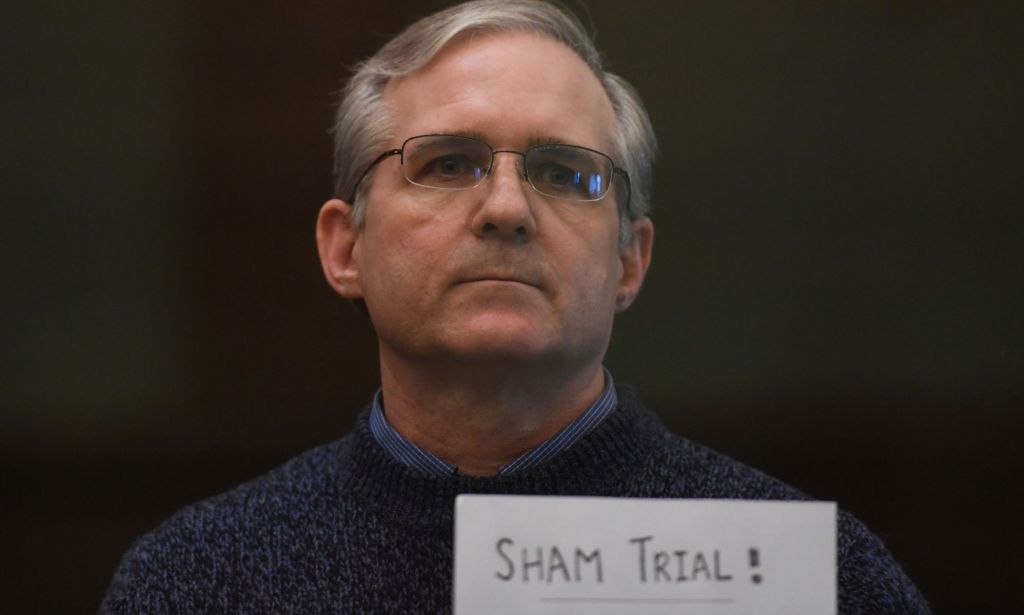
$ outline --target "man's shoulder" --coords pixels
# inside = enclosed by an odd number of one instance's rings
[[[650,478],[643,487],[642,497],[659,497],[770,500],[808,500],[812,498],[797,488],[715,450],[673,433],[660,424],[651,412],[636,400],[635,392],[627,391],[624,400],[630,420],[646,423],[645,431],[649,448],[645,475]],[[927,603],[879,538],[849,512],[839,510],[837,521],[837,546],[839,599],[844,613],[890,613],[925,614],[930,613]]]
[[[264,554],[276,556],[294,551],[294,546],[322,540],[340,500],[339,486],[344,470],[344,459],[350,438],[343,439],[308,450],[261,476],[228,491],[185,507],[177,512],[152,531],[136,540],[121,561],[101,610],[105,612],[133,612],[143,606],[161,611],[161,605],[174,605],[180,609],[199,599],[205,609],[214,604],[228,605],[238,602],[226,592],[244,587],[246,583],[223,583],[225,571],[251,571],[253,588],[261,586],[260,571],[279,567],[276,563],[256,561]]]
[[[715,449],[671,432],[666,432],[666,443],[660,454],[665,472],[672,474],[676,484],[682,493],[678,497],[726,499],[807,500],[810,496],[781,480]]]
[[[242,526],[276,520],[267,517],[283,509],[295,512],[296,507],[315,508],[319,505],[333,500],[337,494],[340,476],[345,470],[344,461],[351,437],[347,437],[306,450],[278,466],[255,478],[218,495],[206,499],[184,508],[168,520],[164,525],[201,518],[215,523]]]
[[[642,446],[645,450],[644,474],[651,479],[648,488],[657,491],[641,497],[674,497],[683,498],[805,500],[811,498],[799,490],[765,473],[714,449],[672,432],[661,422],[656,413],[644,405],[633,387],[619,386],[620,412],[619,421],[639,424]],[[610,426],[613,430],[620,427]]]

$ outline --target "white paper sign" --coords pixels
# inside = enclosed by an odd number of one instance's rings
[[[546,614],[604,614],[771,615],[834,615],[836,611],[836,503],[721,500],[668,500],[580,497],[460,495],[455,502],[454,615]]]

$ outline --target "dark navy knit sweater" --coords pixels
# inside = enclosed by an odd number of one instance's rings
[[[446,613],[451,611],[453,498],[461,493],[544,494],[663,498],[806,499],[800,492],[722,455],[670,434],[629,389],[619,389],[619,407],[588,435],[545,464],[508,477],[428,476],[399,463],[373,439],[364,412],[353,433],[334,443],[307,452],[254,481],[180,511],[160,527],[137,541],[121,562],[100,611],[106,613]],[[840,613],[873,615],[929,613],[925,601],[876,536],[848,514],[839,513],[838,582]]]

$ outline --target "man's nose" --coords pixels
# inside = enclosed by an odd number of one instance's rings
[[[528,184],[521,169],[523,162],[522,155],[511,152],[496,152],[490,175],[482,187],[485,191],[472,222],[473,232],[479,236],[518,237],[525,238],[532,237],[536,231],[533,190]]]

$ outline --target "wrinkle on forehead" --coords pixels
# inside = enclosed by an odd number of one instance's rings
[[[496,150],[501,148],[490,143],[488,135],[478,130],[470,130],[455,128],[441,128],[435,133],[429,134],[449,135],[470,138],[486,143]],[[531,147],[537,145],[576,145],[562,137],[550,135],[545,133],[532,133],[525,141],[526,147]]]

